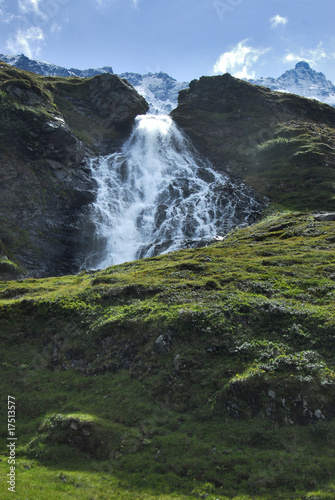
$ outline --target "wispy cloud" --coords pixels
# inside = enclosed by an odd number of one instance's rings
[[[94,0],[94,2],[98,8],[106,8],[111,5],[118,3],[121,3],[121,0]],[[139,7],[140,0],[127,0],[128,4],[130,4],[136,9],[140,8]]]
[[[277,14],[277,15],[271,18],[270,20],[271,24],[271,27],[275,28],[281,25],[286,25],[288,21],[288,18],[284,17],[281,16]]]
[[[325,50],[321,41],[316,48],[312,49],[303,49],[298,52],[288,52],[284,58],[284,62],[288,62],[292,63],[301,61],[303,60],[314,66],[320,62],[331,57]]]
[[[16,20],[19,17],[11,11],[14,10],[8,5],[6,4],[5,0],[0,0],[0,23],[7,24],[11,23],[11,22]]]
[[[234,76],[238,78],[254,78],[256,73],[252,70],[252,66],[258,61],[261,56],[271,49],[259,49],[247,45],[247,39],[240,42],[229,51],[222,54],[214,65],[214,72],[216,74],[229,72]]]
[[[7,47],[10,52],[14,54],[20,53],[24,53],[27,57],[36,57],[40,53],[41,44],[45,39],[43,31],[40,27],[31,27],[26,30],[19,28],[14,36],[10,38],[7,42]]]
[[[41,0],[19,0],[18,2],[19,8],[21,13],[27,13],[32,12],[39,13],[39,5],[41,2]]]
[[[8,24],[12,22],[15,18],[16,17],[15,15],[5,11],[5,10],[1,8],[1,1],[0,4],[0,23]]]

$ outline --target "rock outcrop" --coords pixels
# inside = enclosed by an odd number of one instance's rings
[[[148,105],[132,86],[115,75],[105,74],[90,79],[68,78],[44,78],[0,63],[0,197],[1,213],[0,270],[2,279],[10,279],[21,275],[40,276],[69,274],[78,271],[82,258],[83,244],[89,245],[93,230],[86,222],[86,209],[93,200],[95,187],[90,175],[89,158],[92,152],[97,153],[107,147],[115,147],[123,141],[131,128],[136,115],[147,112]]]
[[[335,154],[335,112],[334,108],[316,101],[285,93],[274,92],[266,88],[259,87],[226,74],[221,76],[203,77],[190,83],[190,88],[179,93],[179,105],[170,115],[192,140],[200,152],[210,159],[216,169],[241,178],[258,192],[268,196],[271,201],[289,209],[334,210]]]

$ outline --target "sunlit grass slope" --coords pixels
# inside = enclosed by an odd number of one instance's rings
[[[34,500],[49,498],[108,499],[172,499],[176,498],[241,499],[333,499],[335,495],[335,392],[334,377],[335,325],[335,222],[320,219],[312,214],[285,213],[271,216],[248,228],[236,229],[223,240],[205,248],[186,250],[78,275],[37,280],[33,279],[0,283],[1,379],[1,498],[11,498],[12,493],[6,492],[7,394],[16,397],[17,472],[16,498]]]

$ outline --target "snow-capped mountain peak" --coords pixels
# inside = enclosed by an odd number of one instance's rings
[[[43,61],[29,58],[23,54],[17,55],[6,55],[0,54],[0,60],[17,68],[28,71],[45,76],[54,76],[71,77],[75,76],[82,77],[90,77],[104,73],[113,73],[113,69],[109,66],[95,69],[91,68],[82,70],[74,68],[67,69],[67,68]]]
[[[335,87],[331,81],[327,80],[324,74],[313,70],[306,61],[299,61],[294,68],[287,71],[277,78],[268,77],[248,81],[254,84],[264,86],[276,91],[292,93],[317,100],[335,106]],[[133,85],[138,92],[145,98],[150,107],[149,112],[153,114],[168,114],[178,105],[178,92],[188,87],[189,82],[179,82],[164,72],[142,74],[126,72],[118,75]],[[24,70],[46,76],[81,77],[91,77],[103,73],[113,73],[112,67],[93,68],[81,70],[73,68],[69,69],[43,61],[31,59],[22,54],[18,55],[6,55],[0,54],[0,60]]]
[[[276,91],[287,92],[297,94],[309,98],[315,99],[328,104],[335,106],[335,87],[332,82],[326,79],[325,75],[312,69],[308,63],[304,61],[301,61],[296,64],[295,68],[287,71],[276,79],[271,77],[254,80],[247,80],[251,83],[258,85],[264,86]]]
[[[188,82],[178,82],[167,74],[162,72],[156,73],[149,73],[144,75],[128,72],[117,75],[126,79],[146,100],[150,107],[149,112],[153,114],[168,114],[178,105],[178,91],[188,87]],[[100,68],[79,70],[81,69],[70,68],[70,69],[43,61],[31,59],[22,54],[18,55],[6,55],[0,54],[0,60],[17,68],[45,76],[78,77],[91,77],[103,73],[113,73],[112,67],[107,66]]]
[[[166,73],[161,72],[157,73],[150,73],[143,75],[135,73],[127,73],[119,74],[120,77],[125,79],[134,86],[137,91],[146,99],[150,107],[149,112],[153,114],[168,114],[177,106],[178,100],[178,94],[180,90],[188,87],[189,83],[187,82],[178,82]]]

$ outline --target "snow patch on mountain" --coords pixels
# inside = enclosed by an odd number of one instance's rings
[[[31,59],[22,54],[18,55],[6,55],[0,54],[0,60],[11,65],[23,70],[32,72],[43,76],[80,77],[92,77],[104,73],[113,73],[113,69],[109,66],[93,69],[93,68],[81,70],[74,68],[67,69],[67,68],[39,60]]]
[[[296,64],[295,68],[287,71],[277,79],[269,77],[255,80],[248,79],[250,83],[266,87],[276,91],[292,93],[309,98],[315,99],[330,105],[335,106],[335,87],[332,82],[326,79],[325,75],[312,69],[307,62],[303,61]]]
[[[157,115],[160,114],[169,114],[178,104],[178,92],[183,89],[187,88],[189,84],[188,82],[178,82],[166,73],[161,72],[157,73],[150,73],[143,75],[136,73],[125,73],[119,74],[120,77],[125,79],[134,86],[138,93],[144,97],[150,106],[149,113]]]
[[[278,78],[267,77],[254,80],[248,79],[250,83],[270,88],[271,90],[291,93],[318,100],[335,107],[335,87],[332,82],[326,79],[325,75],[312,69],[307,62],[302,61],[296,64],[295,68],[287,71]],[[146,100],[150,106],[149,113],[154,114],[169,114],[178,104],[178,92],[188,87],[189,82],[179,82],[164,72],[142,74],[128,72],[117,75],[128,81]],[[46,76],[79,77],[92,77],[104,73],[113,73],[113,68],[109,66],[81,70],[73,68],[69,69],[43,61],[31,59],[23,55],[0,55],[1,60],[20,69]]]
[[[169,114],[178,104],[178,91],[188,87],[188,82],[178,82],[167,74],[162,72],[156,73],[149,73],[144,75],[128,72],[117,75],[121,78],[125,78],[130,84],[134,86],[138,93],[144,97],[150,106],[149,112],[152,114]],[[92,77],[104,73],[113,73],[113,68],[109,66],[81,70],[74,68],[67,69],[67,68],[39,60],[31,59],[22,54],[18,55],[6,55],[0,54],[0,59],[6,63],[14,66],[20,69],[33,72],[44,76],[79,77]]]

